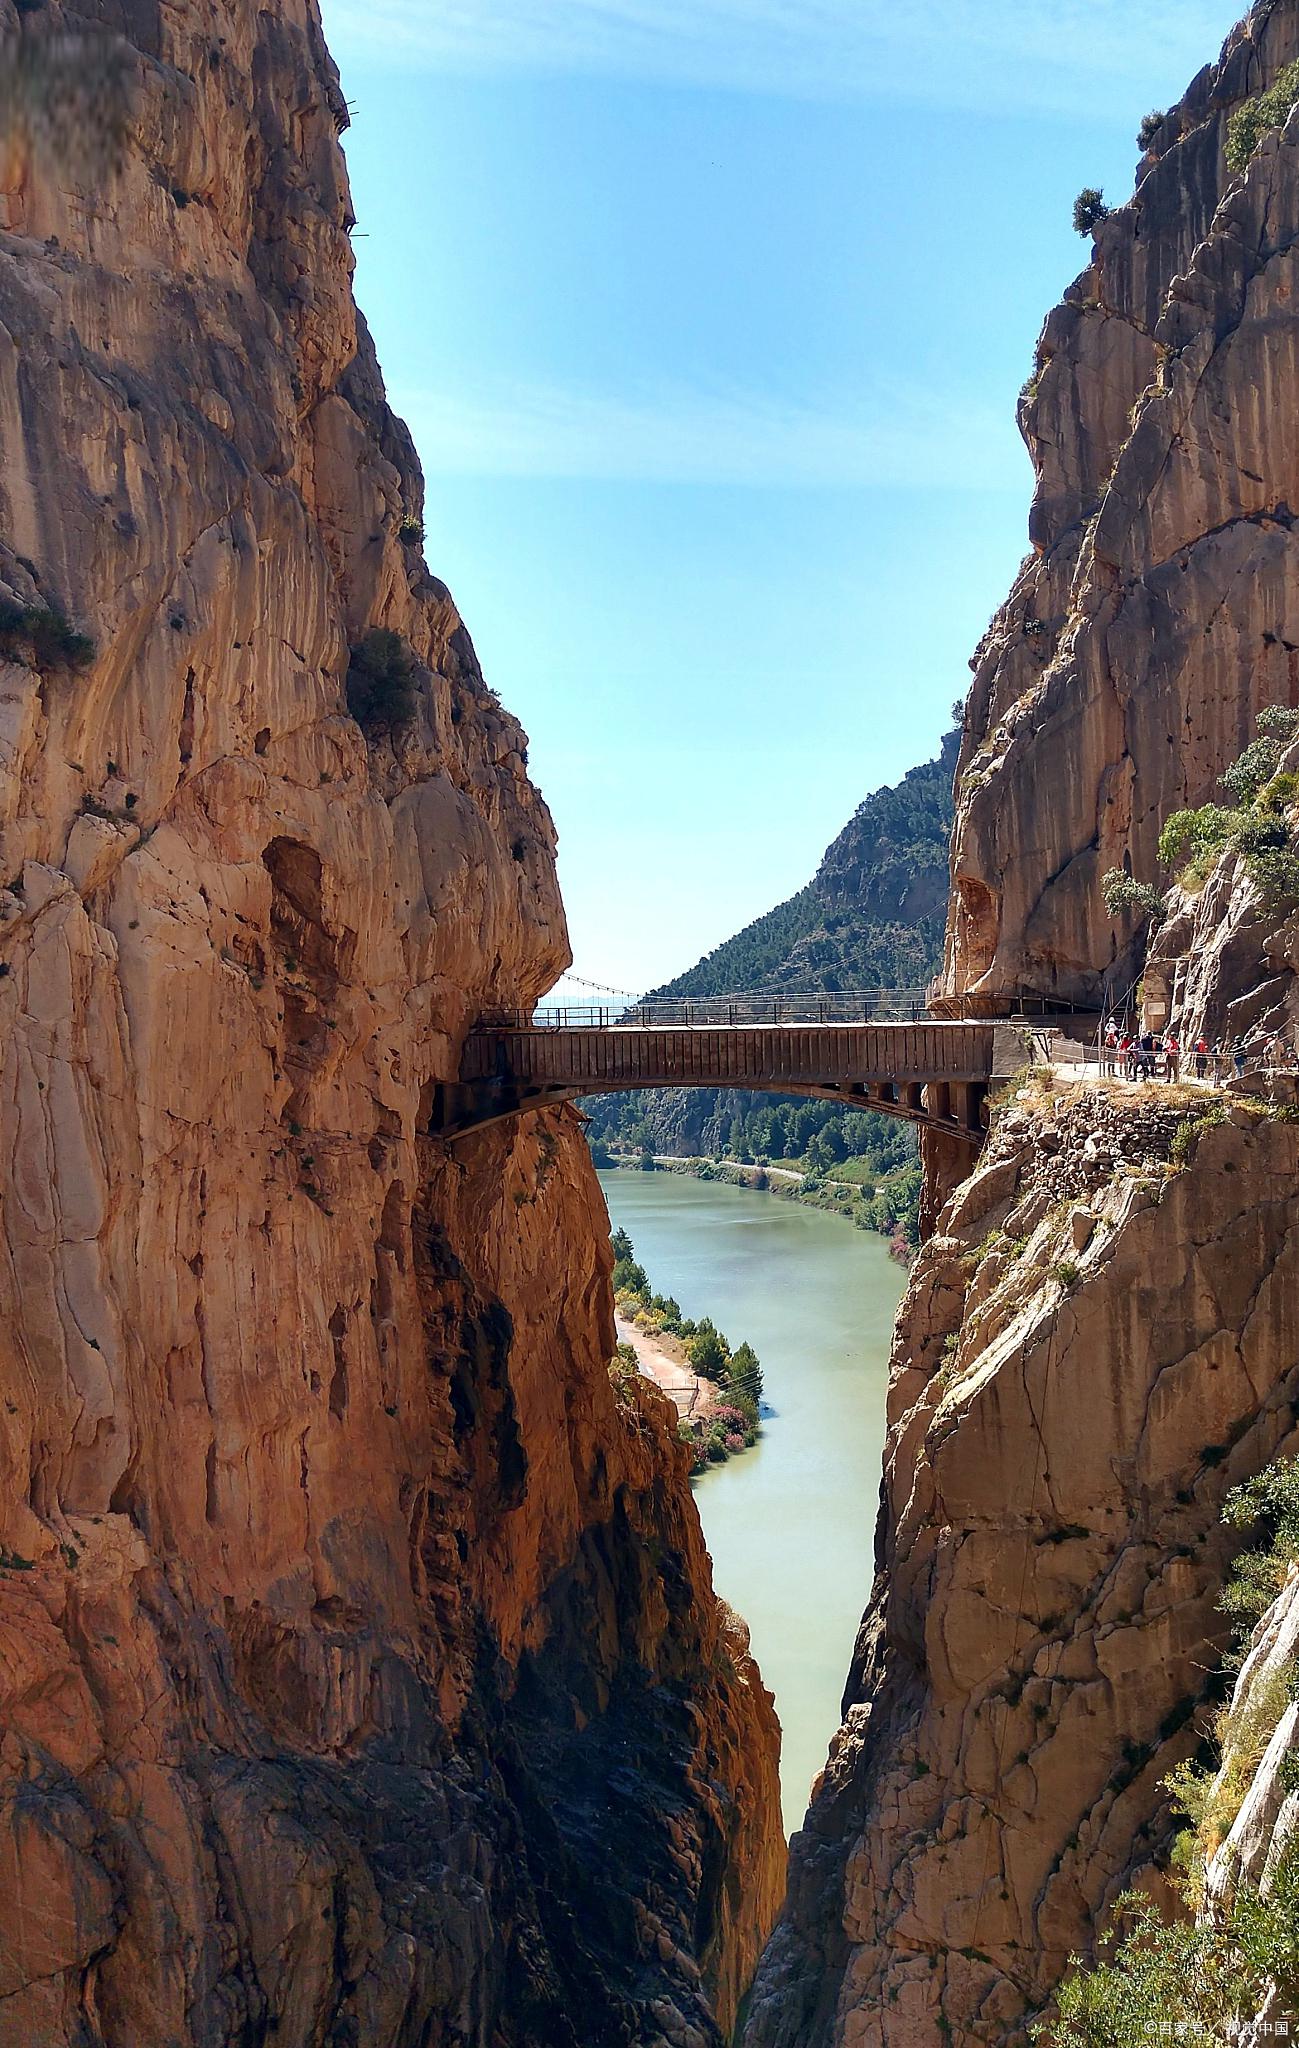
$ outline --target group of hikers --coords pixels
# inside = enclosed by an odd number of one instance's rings
[[[1105,1025],[1101,1048],[1101,1071],[1133,1081],[1160,1079],[1171,1082],[1192,1075],[1200,1081],[1225,1079],[1231,1072],[1242,1079],[1250,1062],[1269,1071],[1294,1070],[1299,1064],[1299,1046],[1289,1048],[1279,1035],[1273,1035],[1259,1048],[1249,1048],[1243,1035],[1229,1045],[1223,1037],[1212,1041],[1200,1035],[1191,1046],[1183,1044],[1174,1026],[1161,1033],[1148,1029],[1126,1029],[1112,1016]]]

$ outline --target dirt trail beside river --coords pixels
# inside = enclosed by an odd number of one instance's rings
[[[664,1339],[640,1329],[621,1315],[616,1314],[616,1328],[619,1341],[629,1344],[635,1350],[640,1371],[655,1382],[674,1403],[681,1416],[696,1419],[705,1416],[718,1399],[718,1390],[712,1382],[694,1373],[684,1359],[671,1350]]]

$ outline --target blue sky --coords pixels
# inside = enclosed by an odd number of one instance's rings
[[[325,0],[325,22],[356,117],[346,143],[359,215],[357,292],[374,330],[394,403],[411,424],[428,474],[427,558],[456,594],[489,679],[530,731],[532,768],[555,813],[577,974],[630,990],[653,986],[802,885],[860,798],[931,753],[968,678],[967,659],[1023,554],[1030,474],[1013,413],[1042,319],[1085,255],[1068,221],[1077,189],[1101,183],[1112,200],[1130,192],[1139,117],[1174,100],[1241,11],[1229,0],[935,0],[905,10],[887,0]]]

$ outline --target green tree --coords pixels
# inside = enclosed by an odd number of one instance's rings
[[[747,1342],[742,1342],[732,1356],[727,1377],[730,1385],[755,1404],[760,1402],[763,1390],[763,1377],[760,1363],[756,1354]]]
[[[1162,913],[1162,899],[1158,890],[1151,884],[1144,883],[1116,868],[1103,875],[1101,887],[1107,913],[1116,920],[1131,910],[1152,921],[1157,921]]]
[[[348,708],[364,732],[372,736],[393,732],[408,723],[414,714],[416,662],[413,654],[401,636],[393,630],[376,628],[368,632],[351,654],[346,686]]]
[[[615,1293],[630,1292],[647,1298],[649,1293],[649,1281],[644,1269],[638,1262],[631,1259],[621,1259],[615,1262],[612,1277],[612,1285]]]
[[[687,1344],[687,1355],[694,1371],[704,1377],[719,1381],[724,1375],[728,1362],[728,1354],[724,1341],[709,1318],[700,1320],[696,1333]]]
[[[1073,212],[1073,227],[1080,236],[1090,236],[1102,222],[1108,218],[1111,210],[1105,203],[1101,189],[1087,187],[1082,190],[1075,201]]]

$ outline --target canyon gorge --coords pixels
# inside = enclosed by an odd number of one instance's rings
[[[608,1219],[575,1110],[544,1110],[447,1141],[430,1133],[431,1104],[484,1011],[531,1008],[570,963],[551,820],[449,593],[424,563],[422,475],[353,297],[345,101],[313,0],[0,0],[0,2043],[0,2048],[722,2048],[1019,2048],[1131,1885],[1173,1911],[1171,1773],[1202,1749],[1224,1695],[1222,1593],[1241,1539],[1221,1518],[1231,1490],[1299,1449],[1299,1129],[1293,1083],[1205,1098],[1099,1090],[1040,1072],[1004,1093],[979,1162],[927,1136],[927,1231],[894,1332],[877,1567],[829,1760],[785,1868],[775,1713],[740,1619],[718,1600],[670,1404],[610,1364],[615,1348]],[[1277,899],[1238,834],[1183,888],[1159,857],[1169,815],[1210,805],[1267,711],[1299,708],[1294,508],[1299,502],[1299,111],[1233,163],[1233,122],[1299,62],[1299,0],[1263,0],[1151,132],[1133,198],[1098,222],[1089,266],[1047,320],[1019,415],[1036,473],[1029,556],[977,653],[960,744],[940,1007],[1004,1015],[1026,992],[1094,1012],[1147,976],[1193,1033],[1254,1037],[1299,1026],[1299,894]],[[1203,1915],[1276,1876],[1299,1813],[1287,1775],[1299,1710],[1280,1697],[1264,1755],[1223,1762],[1245,1780],[1238,1817],[1205,1861]],[[1299,1611],[1287,1580],[1237,1681],[1244,1704],[1290,1668]],[[866,887],[850,833],[793,935],[796,959]],[[1163,922],[1106,905],[1113,872],[1159,893]],[[940,926],[941,880],[879,913]],[[1270,850],[1295,837],[1280,794]],[[1299,775],[1291,734],[1273,779]],[[1290,2011],[1276,1985],[1258,2025]]]

